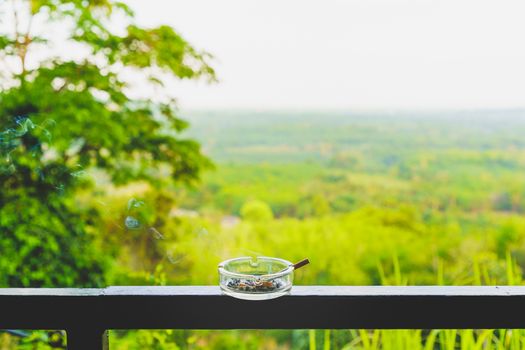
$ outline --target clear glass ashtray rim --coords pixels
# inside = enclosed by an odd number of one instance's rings
[[[218,265],[219,274],[227,277],[238,278],[243,278],[260,279],[261,275],[238,273],[226,270],[224,266],[232,262],[243,260],[251,261],[254,257],[241,257],[229,259],[222,262]],[[276,278],[282,277],[293,273],[294,268],[293,263],[284,259],[272,257],[260,256],[256,259],[263,259],[282,263],[287,266],[284,270],[276,273],[267,274],[263,275],[265,279],[270,280]]]

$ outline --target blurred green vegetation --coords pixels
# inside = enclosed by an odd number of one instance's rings
[[[500,111],[497,118],[484,112],[460,115],[453,119],[446,115],[392,116],[332,115],[328,113],[304,116],[310,123],[311,132],[302,127],[300,115],[267,114],[263,122],[256,113],[233,116],[229,113],[187,116],[193,126],[188,132],[199,139],[212,158],[219,159],[216,170],[204,174],[202,184],[192,188],[176,187],[172,189],[177,201],[177,208],[166,209],[166,226],[156,227],[166,236],[155,245],[164,248],[165,255],[144,270],[132,268],[136,283],[189,284],[216,284],[218,279],[213,271],[220,260],[239,255],[266,255],[283,257],[293,261],[307,256],[313,263],[297,273],[296,284],[469,285],[521,284],[524,265],[525,225],[524,209],[525,193],[525,150],[515,136],[525,132],[525,119],[516,112]],[[183,349],[516,349],[523,345],[525,333],[519,330],[349,331],[299,331],[226,332],[195,332],[176,343]],[[138,241],[118,265],[120,283],[130,276],[129,259],[141,246]],[[281,154],[273,161],[274,146],[282,142],[291,148],[305,149],[307,158],[296,158],[295,153]],[[132,335],[115,335],[114,344],[124,349],[134,349]],[[337,150],[322,156],[308,153],[307,149],[315,149],[316,141]],[[358,125],[350,132],[346,144],[331,138],[347,125]],[[232,140],[234,134],[243,140],[246,151],[241,154],[226,147]],[[146,186],[137,195],[147,203],[157,203],[155,191]],[[417,132],[444,135],[424,142],[417,137]],[[325,128],[322,141],[314,130]],[[411,122],[419,120],[420,128],[414,131]],[[226,343],[234,333],[238,342]],[[281,142],[274,139],[276,133],[283,133]],[[381,145],[378,139],[389,139],[388,144]],[[249,157],[251,151],[259,160],[255,161]],[[481,130],[495,130],[484,135]],[[360,143],[349,142],[359,138]]]
[[[14,71],[3,70],[0,88],[0,287],[63,287],[68,286],[217,284],[216,266],[223,259],[244,255],[278,256],[292,261],[307,257],[313,263],[297,272],[295,284],[471,285],[522,284],[525,265],[525,111],[515,110],[426,113],[260,112],[193,112],[178,116],[173,98],[165,95],[161,100],[129,98],[127,91],[131,84],[121,78],[122,69],[130,69],[158,92],[168,79],[215,79],[207,53],[196,50],[170,27],[140,28],[134,23],[132,9],[117,1],[43,0],[21,0],[1,13],[19,12],[0,33],[0,51]],[[112,331],[112,349],[132,349],[519,349],[525,345],[524,330],[290,331],[171,331]],[[51,55],[32,65],[26,60],[32,50],[52,48],[52,31],[31,30],[31,17],[42,23],[68,30],[65,42],[53,43],[83,50],[81,59]],[[0,349],[63,348],[64,337],[58,332],[36,332],[23,339],[0,333]],[[127,26],[114,33],[108,23],[118,14]],[[216,170],[212,172],[210,158],[216,162]]]
[[[130,84],[122,78],[123,70],[128,69],[150,82],[150,87],[162,85],[166,80],[205,77],[213,80],[213,70],[207,64],[208,55],[197,51],[170,27],[142,28],[135,26],[131,9],[121,2],[108,0],[89,2],[77,0],[17,0],[10,4],[0,3],[0,11],[4,17],[0,31],[0,59],[3,66],[0,92],[0,228],[3,236],[0,242],[0,286],[33,287],[101,286],[105,284],[105,271],[115,253],[105,256],[97,251],[102,249],[101,237],[97,233],[101,210],[90,203],[80,203],[75,195],[82,191],[92,191],[96,183],[89,174],[97,173],[109,183],[120,185],[141,180],[152,186],[178,181],[191,182],[198,178],[199,171],[211,163],[200,152],[199,143],[177,136],[188,124],[175,114],[174,99],[166,97],[162,102],[128,97]],[[75,58],[52,54],[56,46],[78,51]],[[122,28],[109,25],[117,16]],[[58,30],[65,35],[58,37],[52,34]]]

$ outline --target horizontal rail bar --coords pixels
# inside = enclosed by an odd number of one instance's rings
[[[361,287],[339,286],[295,286],[289,296],[267,301],[244,301],[221,295],[219,288],[212,286],[178,286],[174,287],[111,287],[103,289],[0,289],[0,329],[57,329],[76,330],[85,328],[98,330],[115,329],[294,329],[319,328],[348,329],[355,328],[408,329],[447,328],[525,328],[525,287],[494,286],[490,287],[446,287],[442,286],[422,287],[393,287],[385,286]]]

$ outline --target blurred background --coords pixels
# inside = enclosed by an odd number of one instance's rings
[[[0,0],[0,287],[102,287],[112,285],[217,285],[217,263],[236,256],[274,256],[293,261],[308,257],[312,263],[296,273],[296,285],[522,285],[525,265],[525,45],[524,3],[520,1],[420,0],[283,1],[227,0],[162,1],[66,0]],[[111,331],[112,349],[521,349],[525,343],[525,330],[374,330],[208,331],[173,330],[169,331]],[[63,332],[0,332],[0,349],[65,349]]]

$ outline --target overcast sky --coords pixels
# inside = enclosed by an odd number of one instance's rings
[[[287,108],[297,109],[398,108],[508,108],[525,107],[525,1],[483,0],[252,0],[127,0],[135,10],[140,23],[147,25],[170,24],[194,45],[215,55],[215,63],[220,83],[213,86],[195,83],[182,83],[174,87],[182,108],[256,108],[260,109]]]

